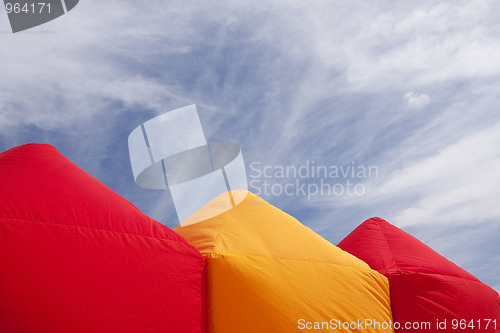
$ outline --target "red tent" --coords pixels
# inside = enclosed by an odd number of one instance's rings
[[[500,332],[500,299],[498,293],[472,275],[445,258],[412,236],[380,218],[371,218],[363,223],[337,245],[341,248],[369,264],[371,268],[385,275],[389,280],[392,308],[394,321],[400,323],[400,332]],[[423,327],[426,322],[430,322],[430,330]]]
[[[179,235],[143,214],[133,205],[69,161],[49,145],[31,144],[11,149],[0,154],[0,332],[65,332],[200,332],[202,325],[202,278],[205,262],[203,257]]]

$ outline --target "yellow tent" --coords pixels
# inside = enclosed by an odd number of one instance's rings
[[[388,279],[371,269],[367,264],[335,246],[287,214],[249,192],[233,191],[232,195],[241,203],[221,214],[191,225],[179,227],[175,230],[197,248],[207,260],[208,298],[208,320],[209,332],[223,333],[308,332],[392,332],[390,325],[392,318],[390,307]],[[212,211],[219,211],[227,201],[219,198],[212,201],[197,213],[197,219],[205,214],[212,217]]]

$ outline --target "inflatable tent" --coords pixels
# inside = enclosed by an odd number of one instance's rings
[[[466,332],[500,332],[500,299],[498,293],[472,275],[445,258],[412,236],[380,218],[371,218],[363,223],[337,245],[341,248],[354,255],[370,265],[370,267],[385,275],[389,280],[394,321],[400,323],[401,327],[395,332],[451,332],[455,331]],[[430,323],[427,330],[421,324]]]
[[[371,320],[387,327],[392,320],[390,308],[388,281],[384,276],[371,269],[367,264],[338,248],[287,214],[251,193],[240,191],[232,191],[233,196],[239,196],[244,198],[239,205],[221,214],[191,225],[174,229],[193,244],[207,259],[209,332],[217,333],[314,332],[391,332],[391,328],[381,329],[375,326],[357,326],[358,321]],[[225,203],[222,197],[214,200],[197,213],[212,216],[210,210],[225,211],[218,206]],[[345,328],[344,323],[349,323],[350,327]]]
[[[80,332],[84,333],[109,332],[161,332],[198,333],[202,331],[202,276],[206,262],[198,251],[173,231],[146,216],[130,203],[69,161],[49,145],[29,144],[0,153],[0,333],[17,332]]]
[[[126,332],[240,333],[251,332],[393,332],[388,323],[432,322],[433,326],[427,332],[499,332],[497,323],[486,328],[487,321],[500,319],[500,301],[497,292],[401,230],[376,217],[364,222],[336,247],[290,216],[249,192],[232,191],[231,195],[239,204],[232,208],[220,196],[194,214],[198,223],[176,228],[177,233],[146,216],[130,203],[69,161],[50,145],[30,144],[11,149],[0,154],[0,332]],[[437,329],[435,325],[446,321],[448,326]],[[424,331],[406,328],[395,331]],[[459,320],[458,327],[453,328],[453,320]],[[467,326],[463,329],[461,320],[467,320]],[[350,325],[361,321],[362,325]]]

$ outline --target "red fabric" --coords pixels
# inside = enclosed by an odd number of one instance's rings
[[[400,324],[430,322],[431,328],[425,332],[500,332],[500,298],[497,292],[480,281],[475,277],[439,254],[412,236],[380,218],[371,218],[363,223],[337,245],[341,248],[369,264],[371,268],[383,274],[388,278],[390,283],[391,301],[394,321]],[[424,329],[404,329],[402,325],[396,332],[422,332]],[[446,329],[437,329],[437,320],[441,323],[446,319]],[[488,319],[496,320],[496,330],[494,324],[490,323],[488,329],[484,329]],[[471,324],[472,319],[474,326],[460,328],[461,323]],[[453,323],[458,324],[458,328],[453,329]],[[451,322],[454,318],[459,322]]]
[[[202,328],[202,285],[205,263],[200,253],[179,235],[139,211],[136,207],[69,161],[50,145],[30,144],[11,149],[0,154],[0,332],[183,332],[200,332]]]

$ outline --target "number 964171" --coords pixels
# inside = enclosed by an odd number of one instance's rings
[[[14,13],[15,14],[43,14],[41,13],[47,14],[51,14],[51,4],[42,2],[27,4],[29,3],[20,4],[22,3],[11,3],[9,2],[5,4],[5,8],[8,14]]]

